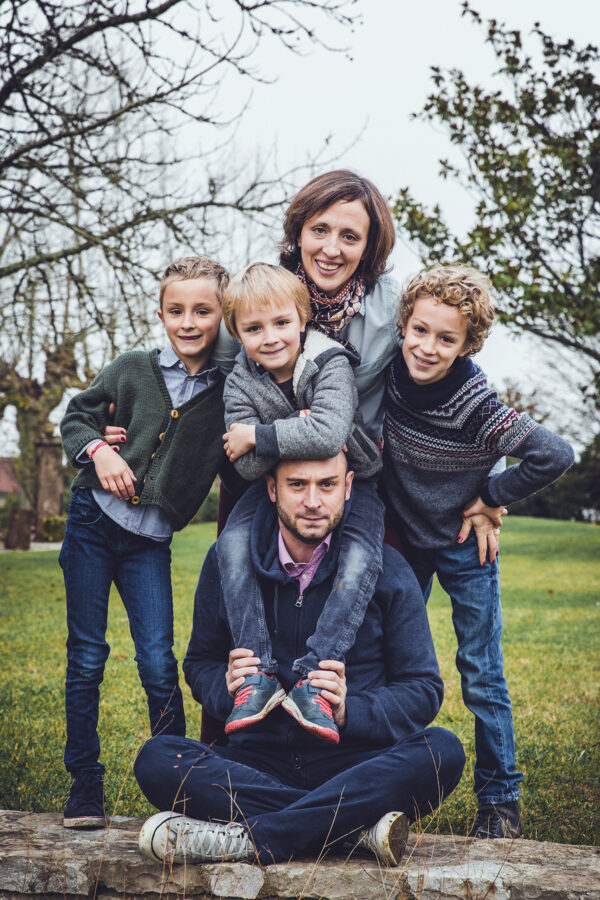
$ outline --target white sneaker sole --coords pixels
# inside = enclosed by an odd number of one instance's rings
[[[361,834],[357,847],[361,849],[366,849],[375,854],[382,864],[395,868],[400,864],[407,842],[409,827],[408,817],[402,812],[392,812],[381,818],[376,825]],[[367,832],[374,832],[373,837]]]
[[[138,843],[140,852],[145,856],[155,860],[164,861],[166,857],[174,852],[173,848],[166,846],[165,835],[164,831],[160,834],[161,839],[155,843],[155,838],[158,831],[166,822],[183,818],[182,814],[176,814],[172,812],[159,812],[148,819],[144,824],[141,829]]]

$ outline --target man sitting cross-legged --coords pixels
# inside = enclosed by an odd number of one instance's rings
[[[312,634],[335,577],[340,538],[351,501],[352,472],[348,471],[344,452],[332,459],[316,461],[282,461],[267,479],[268,493],[257,506],[248,557],[261,583],[268,631],[278,661],[282,703],[257,723],[230,735],[225,746],[211,746],[173,735],[158,735],[144,745],[134,765],[138,782],[151,803],[163,811],[146,821],[139,838],[142,852],[157,859],[197,861],[256,859],[263,864],[316,854],[328,846],[351,836],[388,865],[399,864],[409,821],[430,812],[456,787],[464,766],[464,753],[458,738],[444,729],[427,727],[439,710],[443,692],[422,595],[410,567],[397,552],[385,546],[383,571],[345,664],[334,660],[322,661],[320,670],[309,673],[313,701],[340,729],[340,744],[327,745],[299,725],[295,712],[285,708],[285,697],[297,680],[291,666],[307,636]],[[251,649],[233,647],[224,607],[215,545],[205,559],[195,598],[193,629],[183,668],[194,697],[210,715],[224,722],[232,710],[234,694],[244,678],[249,686],[258,662]]]

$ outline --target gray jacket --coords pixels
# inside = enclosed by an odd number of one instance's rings
[[[360,356],[360,363],[353,370],[358,392],[360,410],[366,431],[374,439],[381,437],[384,411],[385,369],[394,357],[401,345],[401,338],[396,322],[401,293],[401,285],[390,275],[382,275],[371,292],[364,297],[359,311],[341,331],[338,338],[347,340],[355,347]],[[229,333],[222,321],[219,336],[212,354],[213,361],[226,376],[230,373],[240,346]]]
[[[256,425],[256,447],[233,463],[239,474],[249,480],[255,480],[271,469],[279,459],[325,459],[337,455],[347,444],[349,464],[358,479],[367,479],[378,475],[382,466],[379,448],[367,435],[358,408],[358,396],[350,360],[354,355],[341,345],[309,326],[302,352],[297,360],[293,375],[293,386],[297,405],[293,407],[266,370],[249,358],[244,349],[239,353],[233,370],[226,380],[224,392],[225,422],[228,430],[233,422]],[[300,409],[311,409],[307,418],[297,417]]]

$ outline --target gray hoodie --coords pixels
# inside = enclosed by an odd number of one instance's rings
[[[296,406],[292,405],[264,367],[250,359],[243,348],[239,354],[233,370],[226,380],[224,392],[225,422],[228,430],[233,422],[256,425],[256,448],[239,458],[234,464],[239,474],[248,480],[255,480],[267,472],[281,459],[325,459],[335,456],[347,445],[349,464],[358,479],[369,479],[379,474],[382,463],[378,447],[367,435],[358,408],[358,396],[350,361],[355,359],[353,352],[309,326],[303,348],[293,372],[293,384]],[[307,418],[298,418],[300,409],[311,409]]]

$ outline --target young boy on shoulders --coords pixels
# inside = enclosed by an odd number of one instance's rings
[[[222,443],[224,419],[223,378],[211,361],[211,352],[219,330],[223,292],[230,278],[225,268],[206,257],[186,257],[170,264],[161,278],[159,316],[169,340],[162,350],[124,352],[98,375],[90,386],[71,400],[60,426],[64,449],[69,461],[80,470],[74,481],[65,537],[59,559],[64,575],[67,605],[66,744],[64,760],[72,779],[63,819],[66,827],[101,827],[105,824],[103,778],[98,732],[99,688],[110,649],[105,638],[110,587],[113,580],[127,610],[141,682],[147,694],[151,732],[185,735],[185,719],[176,658],[173,653],[173,616],[170,568],[170,545],[173,532],[185,527],[203,501],[225,459]],[[117,454],[103,439],[110,403],[116,404],[115,424],[126,430],[127,439]]]
[[[255,262],[233,279],[226,292],[223,307],[224,324],[243,346],[225,386],[225,447],[238,472],[248,480],[261,479],[238,503],[216,547],[226,583],[222,586],[235,647],[248,652],[246,676],[232,687],[233,708],[224,729],[228,734],[255,724],[279,704],[313,735],[332,744],[340,741],[328,698],[311,683],[325,659],[342,662],[353,644],[382,566],[383,508],[377,496],[375,480],[381,469],[380,450],[364,431],[352,367],[358,360],[355,351],[310,328],[311,304],[306,288],[296,276],[282,267]],[[259,496],[266,490],[263,478],[280,459],[326,459],[336,456],[345,446],[354,476],[351,505],[344,533],[337,577],[316,630],[292,666],[298,681],[286,691],[277,678],[278,663],[272,656],[261,593],[248,558],[251,524]],[[310,560],[290,560],[291,571],[304,566],[296,608],[298,615],[316,563],[328,550],[316,539],[313,549],[309,534]],[[327,511],[316,506],[298,511],[304,522],[313,519],[316,534]]]
[[[434,573],[452,601],[454,626],[458,642],[457,665],[460,672],[464,703],[475,714],[475,789],[480,810],[469,836],[480,838],[519,837],[522,833],[519,799],[522,774],[516,770],[512,708],[504,675],[501,642],[502,622],[494,526],[508,504],[525,498],[555,481],[570,467],[574,458],[571,445],[527,416],[505,406],[488,384],[484,372],[469,358],[481,349],[494,319],[490,281],[470,266],[437,266],[413,278],[403,292],[398,322],[403,338],[402,348],[388,368],[384,428],[384,467],[382,479],[388,512],[405,539],[407,555],[427,600]],[[463,526],[463,516],[488,518],[489,554]],[[497,474],[490,470],[506,454],[522,461]]]

